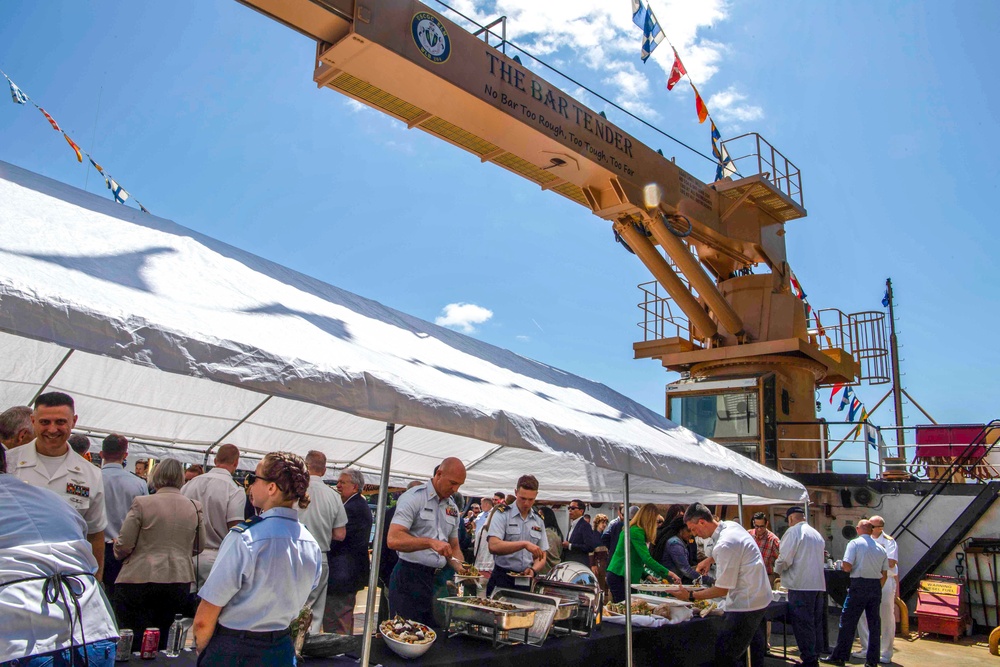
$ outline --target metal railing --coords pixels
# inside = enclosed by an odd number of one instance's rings
[[[820,457],[783,457],[778,459],[778,469],[792,471],[812,463],[816,472],[863,474],[870,480],[923,481],[943,483],[980,483],[1000,478],[1000,461],[996,456],[1000,451],[1000,419],[987,425],[971,445],[954,445],[965,448],[963,455],[931,459],[917,456],[918,446],[916,442],[916,427],[879,427],[867,421],[861,423],[843,422],[779,422],[779,441],[795,450],[819,449]],[[782,426],[793,427],[819,426],[819,437],[807,438],[783,437],[780,432]],[[973,454],[979,447],[983,447],[983,454]],[[883,432],[889,437],[889,443],[884,439]],[[904,433],[903,437],[897,437],[897,432]]]
[[[671,298],[667,295],[659,294],[662,287],[656,280],[637,285],[642,292],[643,299],[638,305],[643,314],[643,320],[637,324],[643,330],[644,342],[676,337],[692,341],[693,333],[690,321]]]
[[[721,142],[731,156],[740,151],[746,151],[743,155],[732,159],[740,175],[761,174],[772,183],[776,188],[802,207],[803,203],[800,169],[776,149],[758,133],[751,132]]]
[[[848,314],[834,308],[812,310],[808,324],[809,341],[821,349],[841,349],[849,353],[861,366],[861,378],[873,385],[890,383],[888,340],[886,334],[885,313],[881,311],[866,311]]]

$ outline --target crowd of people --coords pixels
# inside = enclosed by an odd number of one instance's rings
[[[241,486],[233,479],[241,458],[236,445],[220,445],[209,471],[168,458],[142,469],[149,479],[125,470],[129,440],[113,433],[101,442],[99,467],[89,461],[89,437],[72,443],[77,418],[73,398],[57,391],[39,395],[33,407],[14,407],[0,414],[0,494],[9,512],[0,530],[0,605],[5,621],[0,667],[86,659],[90,665],[112,665],[119,628],[131,628],[139,638],[146,628],[160,628],[161,649],[175,614],[193,617],[193,633],[200,664],[294,664],[289,625],[305,605],[312,610],[311,631],[353,634],[355,599],[369,581],[372,514],[363,494],[364,474],[352,468],[341,470],[335,489],[324,482],[328,461],[323,453],[267,453]],[[671,506],[662,516],[654,504],[615,509],[615,517],[590,516],[582,499],[568,503],[568,528],[564,533],[551,506],[536,506],[540,483],[533,475],[522,475],[510,495],[500,492],[465,506],[459,492],[467,473],[459,458],[445,458],[427,482],[413,482],[387,511],[378,579],[383,589],[383,615],[395,614],[437,627],[433,604],[447,582],[474,562],[490,593],[495,587],[514,588],[564,562],[590,570],[614,602],[626,598],[626,539],[632,585],[646,578],[702,586],[674,593],[687,601],[725,598],[725,626],[716,649],[716,665],[738,664],[749,647],[752,665],[762,665],[766,642],[764,613],[778,577],[788,590],[789,613],[804,666],[818,664],[822,639],[825,543],[797,506],[787,511],[788,528],[780,540],[769,528],[766,514],[754,514],[750,531],[733,521],[722,521],[701,503]],[[884,520],[876,516],[858,524],[859,537],[850,543],[842,563],[852,577],[837,647],[826,662],[844,664],[860,618],[866,664],[891,661],[895,585],[890,583],[897,558],[894,540],[883,533]]]

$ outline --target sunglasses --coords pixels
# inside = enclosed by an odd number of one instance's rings
[[[262,476],[257,475],[254,473],[249,473],[246,477],[246,484],[249,486],[256,482],[254,481],[260,480],[266,482],[275,482],[275,480],[266,478]]]
[[[572,506],[572,505],[567,508],[571,511],[582,511],[584,508],[577,506]]]

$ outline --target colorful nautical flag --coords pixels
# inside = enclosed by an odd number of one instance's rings
[[[643,39],[641,49],[641,59],[645,63],[656,46],[666,37],[651,9],[644,0],[632,0],[633,22],[643,30]]]
[[[25,95],[13,81],[7,78],[8,81],[13,102],[19,104],[26,104],[28,100],[27,96]]]
[[[699,123],[704,123],[707,118],[708,118],[709,114],[708,110],[697,89],[696,89],[692,83],[692,89],[694,90],[696,101],[696,109],[699,120]]]
[[[93,158],[88,155],[88,158],[91,163],[97,171],[103,175],[104,175],[104,172],[102,167],[93,160]]]
[[[829,403],[832,404],[834,396],[838,393],[844,389],[845,385],[844,383],[835,383],[832,388],[830,396]]]
[[[82,163],[82,155],[81,151],[79,147],[67,134],[63,133],[64,138],[73,150],[75,151],[78,161]]]
[[[137,199],[136,202],[142,212],[149,214],[149,211],[140,203],[139,203]]]
[[[727,177],[731,177],[737,174],[736,169],[724,144],[719,144],[719,155],[717,155],[718,162],[716,172],[716,181],[721,180]]]
[[[890,303],[889,292],[889,290],[887,286],[886,288],[881,304],[882,302],[883,307],[888,307]]]
[[[806,300],[806,295],[802,289],[800,284],[794,274],[795,273],[790,272],[790,285],[795,296],[803,300]]]
[[[50,123],[53,128],[57,131],[63,132],[57,123],[44,109],[39,106],[38,109],[46,118]]]
[[[674,52],[675,57],[667,84],[667,90],[670,91],[679,81],[682,77],[687,74],[685,69],[675,49]]]
[[[855,416],[863,409],[863,405],[860,400],[856,397],[854,397],[851,402],[849,409],[848,417],[849,421],[854,422],[855,420]]]
[[[843,398],[842,396],[841,402],[838,408],[838,412],[843,411],[850,403],[853,396],[853,389],[849,386],[847,386],[844,391]]]
[[[122,188],[114,179],[109,177],[110,178],[106,178],[108,188],[110,189],[115,199],[119,203],[124,204],[129,197],[129,193]]]

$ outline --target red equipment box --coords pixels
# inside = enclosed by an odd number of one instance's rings
[[[931,575],[928,579],[922,580],[919,585],[916,610],[915,614],[918,619],[918,633],[922,636],[925,632],[950,636],[954,642],[957,637],[964,633],[968,623],[968,613],[963,594],[964,585],[956,579]]]
[[[964,425],[920,425],[916,427],[916,456],[921,458],[936,457],[957,457],[965,455],[967,460],[977,460],[985,454],[986,448],[983,444],[968,449],[970,450],[966,453],[967,446],[982,432],[984,425],[980,424],[968,424]]]

